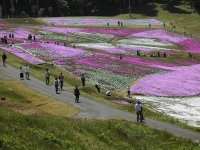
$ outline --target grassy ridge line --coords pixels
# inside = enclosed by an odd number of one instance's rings
[[[71,118],[59,119],[51,116],[47,119],[43,118],[32,117],[14,113],[0,106],[0,134],[1,132],[0,141],[0,149],[5,150],[27,149],[32,150],[38,150],[45,149],[43,150],[62,149],[75,149],[86,150],[90,149],[101,150],[123,150],[121,149],[132,150],[136,149],[143,150],[153,150],[157,149],[176,150],[183,150],[187,149],[192,150],[198,150],[199,148],[198,144],[192,142],[192,141],[181,138],[168,133],[147,127],[146,126],[128,121],[116,120],[99,120],[77,119],[69,119]]]

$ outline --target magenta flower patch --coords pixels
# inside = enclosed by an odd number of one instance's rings
[[[60,60],[65,59],[78,57],[86,55],[84,54],[87,52],[81,49],[76,48],[76,49],[69,47],[57,45],[49,43],[29,43],[27,44],[22,44],[21,47],[25,50],[29,52],[31,54],[37,55],[38,56],[42,56],[48,58],[52,60]]]
[[[44,61],[30,54],[26,53],[26,52],[15,47],[1,47],[2,49],[10,53],[11,53],[16,56],[30,63],[35,64],[41,64],[45,63]]]
[[[139,82],[133,86],[131,88],[131,93],[148,95],[165,96],[169,97],[184,96],[195,96],[200,94],[200,78],[199,74],[200,70],[200,65],[191,65],[193,66],[183,67],[175,67],[173,71],[166,73],[158,74],[149,76],[143,79]]]
[[[132,104],[128,102],[123,100],[111,100],[112,102],[123,105],[130,105]]]
[[[138,25],[146,25],[150,24],[155,25],[160,25],[164,23],[158,20],[152,19],[148,19],[134,20],[136,19],[128,20],[119,20],[114,19],[110,18],[104,18],[100,19],[92,18],[87,17],[87,18],[69,17],[64,18],[64,17],[62,18],[43,18],[43,20],[52,24],[59,25],[107,25],[108,22],[111,26],[112,25],[118,26],[118,21],[121,23],[121,22],[125,25],[129,25],[133,24]]]

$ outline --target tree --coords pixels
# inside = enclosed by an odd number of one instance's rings
[[[12,6],[10,9],[11,15],[13,15],[15,11],[15,8]]]
[[[44,16],[44,12],[45,8],[40,8],[39,12],[39,16]]]
[[[31,6],[31,13],[34,18],[35,16],[36,11],[37,13],[37,6],[35,5],[33,6]]]
[[[50,17],[53,10],[52,7],[49,7],[48,10]]]

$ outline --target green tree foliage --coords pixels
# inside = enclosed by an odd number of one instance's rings
[[[123,10],[128,13],[129,3],[130,1],[131,6],[138,5],[142,5],[146,3],[150,3],[154,2],[165,3],[168,5],[175,5],[183,3],[187,4],[193,8],[197,9],[200,5],[200,0],[0,0],[0,5],[2,6],[3,10],[3,15],[20,15],[22,11],[24,12],[31,17],[35,17],[38,9],[40,14],[40,15],[47,16],[60,16],[87,15],[100,15],[104,14],[108,11],[117,13],[120,11],[118,10]],[[41,15],[41,13],[40,9],[43,11]],[[37,1],[38,3],[40,5],[37,5]]]

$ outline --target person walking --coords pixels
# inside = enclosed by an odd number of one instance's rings
[[[48,69],[46,69],[45,76],[46,81],[46,85],[49,85],[50,73]]]
[[[2,58],[3,65],[5,68],[6,64],[6,61],[7,57],[5,53],[3,53]]]
[[[130,87],[128,85],[127,90],[127,97],[130,98]]]
[[[24,73],[22,68],[21,65],[19,69],[20,75],[20,79],[23,80],[24,78]]]
[[[144,122],[142,120],[142,106],[140,102],[141,101],[137,101],[137,104],[136,102],[135,106],[137,117],[137,121],[141,120],[140,121],[140,122]]]
[[[74,92],[75,98],[75,102],[78,103],[79,102],[79,98],[80,92],[78,88],[78,86],[75,86]]]
[[[54,82],[56,94],[58,94],[58,88],[59,84],[58,79],[56,76]]]
[[[29,77],[30,73],[29,75],[30,70],[29,66],[26,64],[24,71],[25,71],[26,79],[29,80]]]
[[[61,71],[59,77],[60,87],[61,91],[63,88],[64,76],[63,77],[62,72]]]
[[[101,84],[100,84],[98,80],[97,87],[98,93],[100,93]]]
[[[82,74],[81,79],[83,87],[85,87],[85,78],[84,74]]]

